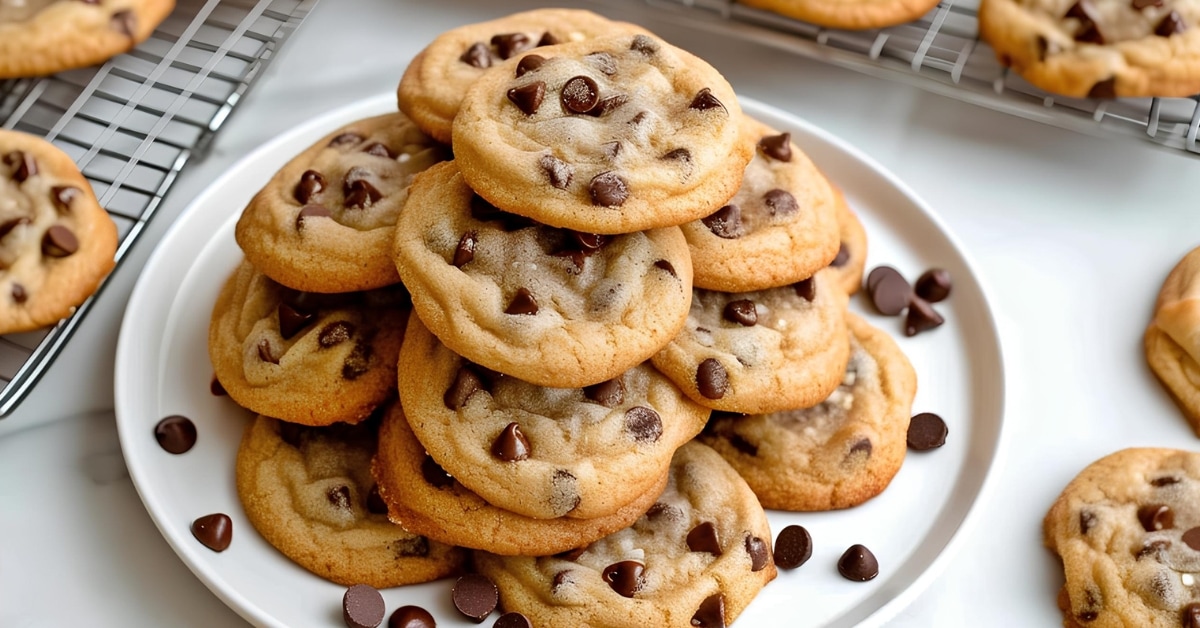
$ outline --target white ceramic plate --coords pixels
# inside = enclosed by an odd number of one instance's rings
[[[792,115],[746,100],[744,110],[778,129],[785,130],[843,190],[865,224],[869,239],[868,269],[886,262],[912,279],[929,267],[946,267],[955,279],[952,297],[937,307],[947,320],[943,327],[910,339],[901,335],[902,319],[865,315],[896,337],[918,371],[919,389],[913,410],[940,413],[950,428],[946,446],[928,453],[910,453],[898,475],[883,495],[849,511],[809,514],[769,513],[773,531],[795,522],[807,527],[814,538],[814,555],[802,568],[782,574],[759,595],[738,621],[739,626],[831,627],[881,623],[893,616],[936,576],[962,540],[1001,451],[1004,375],[999,339],[985,294],[963,251],[934,215],[908,188],[859,151]],[[291,157],[328,132],[349,121],[393,110],[394,96],[384,95],[331,113],[293,131],[246,157],[193,202],[160,242],[137,283],[123,320],[116,357],[115,404],[121,443],[130,474],[149,513],[168,542],[202,582],[238,613],[254,624],[292,628],[342,626],[341,601],[344,588],[318,578],[291,563],[259,537],[243,515],[234,488],[234,457],[247,413],[209,391],[212,369],[206,353],[209,315],[220,286],[242,257],[232,235],[235,219],[252,195]],[[433,612],[440,626],[473,626],[451,606],[448,581],[384,591],[389,613],[403,604],[418,604]],[[152,433],[155,423],[172,413],[188,416],[196,423],[200,437],[192,451],[176,457],[160,449]],[[231,548],[218,555],[198,543],[189,532],[192,520],[212,512],[226,512],[233,520],[234,538]],[[847,546],[861,542],[877,554],[881,575],[868,583],[853,583],[839,577],[835,563]],[[851,300],[854,310],[869,311],[862,295]]]

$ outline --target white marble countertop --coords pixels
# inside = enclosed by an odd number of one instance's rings
[[[1067,481],[1090,461],[1127,445],[1162,445],[1196,449],[1199,442],[1145,367],[1139,342],[1161,280],[1179,257],[1200,242],[1200,159],[1132,142],[1088,137],[946,99],[916,89],[689,29],[631,2],[562,2],[637,21],[715,64],[740,93],[796,113],[856,145],[899,176],[930,204],[966,247],[990,290],[1009,366],[1005,464],[969,538],[938,579],[891,623],[892,627],[1058,625],[1055,595],[1062,578],[1056,559],[1041,546],[1040,516],[1014,517],[1014,512],[1044,512]],[[145,512],[124,469],[111,410],[113,353],[124,303],[152,246],[191,198],[239,157],[273,136],[324,111],[393,89],[407,61],[438,31],[538,4],[530,1],[446,0],[326,0],[320,3],[222,130],[208,158],[190,164],[103,298],[36,390],[12,416],[0,422],[0,626],[236,626],[242,621],[199,582],[174,555]]]

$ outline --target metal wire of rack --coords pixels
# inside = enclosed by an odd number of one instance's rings
[[[1032,120],[1091,135],[1133,138],[1195,156],[1200,155],[1200,95],[1187,98],[1079,99],[1055,95],[1036,88],[997,62],[994,51],[978,37],[977,16],[978,0],[943,0],[936,8],[918,21],[878,30],[848,31],[824,28],[729,0],[638,0],[653,7],[672,12],[692,26],[748,39],[801,56],[809,57],[879,77],[902,81],[940,94]]]
[[[203,154],[217,131],[278,50],[318,0],[179,0],[172,14],[137,48],[96,67],[69,71],[47,77],[0,81],[0,127],[44,136],[74,159],[118,227],[119,243],[115,258],[118,264],[143,231],[189,158]],[[10,415],[50,365],[104,289],[100,290],[55,326],[32,332],[0,336],[0,418]]]

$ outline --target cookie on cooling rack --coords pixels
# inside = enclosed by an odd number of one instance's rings
[[[1200,436],[1200,247],[1187,253],[1168,275],[1158,295],[1153,318],[1144,335],[1144,352],[1147,363],[1186,417],[1195,432]]]
[[[917,20],[938,5],[938,0],[738,0],[741,4],[769,11],[821,26],[851,30],[861,30],[887,27]]]
[[[42,138],[20,132],[0,129],[0,333],[26,331],[52,324],[68,315],[94,291],[115,265],[114,259],[117,243],[117,231],[112,219],[100,206],[89,184],[70,157]]]
[[[174,0],[7,0],[0,3],[0,79],[43,75],[99,63],[131,49],[147,38],[175,6]]]
[[[1200,92],[1200,4],[1191,0],[982,0],[979,10],[979,35],[995,49],[998,60],[1041,89],[1071,97],[1111,98],[1118,97],[1184,97]]]

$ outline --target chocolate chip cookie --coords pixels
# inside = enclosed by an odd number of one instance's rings
[[[1200,453],[1158,448],[1133,448],[1119,451],[1090,464],[1070,482],[1046,515],[1043,525],[1045,545],[1061,557],[1066,580],[1058,599],[1066,627],[1086,626],[1100,628],[1132,626],[1192,627],[1200,620],[1200,591],[1197,586],[1200,561]]]
[[[442,33],[409,63],[397,89],[399,107],[427,133],[445,143],[450,143],[452,123],[467,89],[489,68],[507,59],[542,46],[579,41],[622,32],[645,33],[644,29],[629,23],[613,21],[586,10],[547,8],[512,14],[495,20],[462,26]]]
[[[652,357],[653,363],[693,400],[712,409],[743,413],[763,413],[815,405],[827,397],[841,383],[850,351],[845,322],[848,298],[833,276],[822,273],[793,285],[739,294],[695,289],[691,309],[683,330],[668,346]]]
[[[305,425],[326,425],[337,422],[355,423],[365,418],[395,391],[396,365],[409,309],[407,295],[400,285],[368,292],[325,294],[299,292],[279,285],[244,260],[224,284],[213,310],[207,343],[217,380],[236,403],[255,412]]]
[[[745,170],[740,189],[730,201],[708,216],[681,226],[693,258],[702,262],[694,265],[694,284],[701,288],[731,292],[746,292],[794,283],[811,276],[835,260],[839,250],[838,211],[834,190],[806,154],[791,141],[790,133],[780,133],[759,121],[746,117],[743,121],[743,140],[756,146],[755,156]]]
[[[377,421],[314,428],[281,422],[261,415],[247,427],[237,454],[236,479],[238,496],[252,525],[269,543],[294,562],[323,578],[345,586],[361,584],[382,588],[429,581],[452,574],[462,566],[466,552],[407,532],[387,519],[387,508],[380,498],[369,468],[376,449]]]
[[[414,308],[426,326],[454,352],[488,368],[543,386],[574,388],[602,382],[622,374],[666,345],[684,324],[691,299],[692,267],[684,238],[677,226],[611,237],[549,227],[495,208],[468,188],[454,161],[437,165],[416,178],[396,229],[395,260],[402,279],[412,292]]]
[[[917,20],[938,5],[937,0],[739,0],[739,3],[766,10],[821,26],[851,30],[861,30],[887,27]]]
[[[533,51],[512,57],[476,81],[468,91],[453,125],[455,155],[467,184],[495,206],[551,225],[589,233],[625,233],[686,223],[712,214],[736,193],[754,146],[740,139],[742,111],[728,82],[706,62],[651,36],[623,34]]]
[[[1184,97],[1200,92],[1200,3],[1193,0],[983,0],[979,9],[979,35],[993,47],[1001,64],[1009,67],[1038,88],[1072,97],[1108,98],[1121,97]]]
[[[382,498],[388,506],[390,519],[407,530],[444,543],[506,555],[549,555],[578,548],[630,525],[651,507],[666,485],[668,477],[665,472],[657,483],[629,504],[612,515],[591,519],[563,517],[552,519],[536,519],[516,514],[489,504],[449,475],[427,453],[414,434],[400,404],[395,404],[384,418],[380,430],[380,446],[372,468]]]
[[[0,79],[43,75],[99,63],[131,49],[146,39],[174,8],[175,0],[2,0],[0,4]]]
[[[430,455],[459,482],[495,506],[532,518],[570,517],[588,519],[611,515],[660,483],[677,448],[699,433],[708,418],[709,410],[690,401],[667,379],[646,362],[595,386],[568,389],[537,386],[475,365],[448,350],[416,317],[411,317],[399,361],[399,393],[411,427]]]
[[[648,626],[729,626],[756,595],[777,573],[770,546],[772,537],[765,513],[743,480],[711,449],[694,441],[678,450],[672,463],[670,482],[656,503],[631,526],[565,555],[540,557],[503,557],[482,552],[476,553],[476,567],[498,585],[502,608],[524,614],[537,626],[604,626],[638,628]]]
[[[1157,299],[1154,316],[1144,335],[1144,350],[1146,359],[1150,367],[1184,414],[1196,433],[1200,437],[1200,332],[1200,248],[1195,248],[1182,258],[1165,280]]]
[[[809,408],[745,416],[716,412],[700,439],[718,451],[743,476],[766,508],[794,511],[818,511],[853,507],[881,493],[901,467],[906,451],[906,438],[917,382],[913,367],[890,336],[850,313],[847,318],[851,336],[851,354],[840,385],[822,402]]]
[[[293,289],[317,292],[347,292],[382,287],[399,281],[390,253],[397,217],[407,197],[407,190],[413,176],[449,156],[449,148],[432,141],[401,113],[393,113],[353,122],[331,133],[289,161],[249,203],[237,223],[235,235],[248,260],[274,280]]]
[[[53,324],[70,313],[94,292],[113,267],[117,241],[116,225],[99,204],[89,184],[69,156],[50,143],[34,135],[0,129],[0,333],[26,331]]]
[[[831,265],[830,272],[838,277],[838,282],[847,293],[853,296],[862,286],[868,249],[867,234],[861,222],[846,200],[842,191],[834,185],[840,238],[840,248]]]

